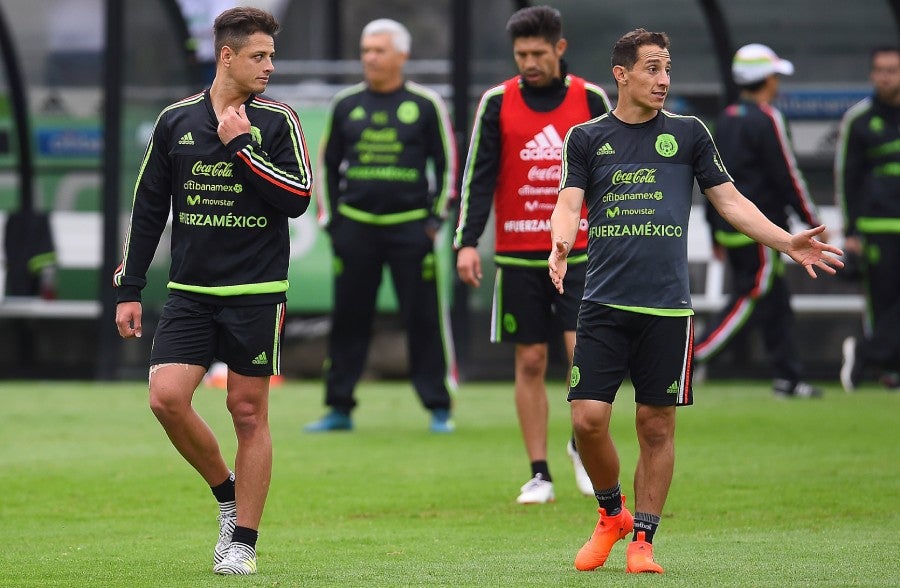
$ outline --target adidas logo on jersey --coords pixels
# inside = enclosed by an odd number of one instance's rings
[[[266,352],[262,352],[254,358],[251,363],[255,365],[268,365],[268,360]]]
[[[530,140],[526,143],[524,148],[520,150],[520,158],[524,161],[557,161],[561,160],[563,141],[554,126],[551,124],[546,126]]]
[[[679,383],[677,380],[670,384],[667,390],[667,393],[672,394],[676,394],[678,393],[680,388]]]
[[[188,132],[179,139],[178,144],[183,145],[195,145],[191,132]]]
[[[596,153],[598,155],[611,155],[615,154],[614,148],[607,142],[599,148]]]

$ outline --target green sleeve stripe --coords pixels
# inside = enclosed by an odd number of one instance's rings
[[[546,268],[548,263],[547,259],[531,259],[508,256],[500,255],[495,255],[494,260],[496,264],[500,265],[520,267],[531,268]],[[588,257],[586,253],[572,256],[567,259],[568,264],[573,265],[584,263],[587,261]]]
[[[860,232],[868,234],[877,233],[884,233],[895,234],[900,233],[900,218],[861,217],[857,219],[856,227]]]
[[[715,242],[728,248],[732,248],[741,247],[753,244],[755,242],[751,237],[747,236],[742,233],[718,230],[714,232]]]

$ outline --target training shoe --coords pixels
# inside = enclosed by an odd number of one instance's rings
[[[776,397],[787,398],[791,397],[802,398],[820,398],[823,394],[821,389],[804,381],[792,382],[786,379],[775,379],[773,382],[773,392]]]
[[[629,543],[626,549],[626,573],[651,573],[664,574],[664,569],[654,561],[652,544],[645,541],[645,531],[638,531],[636,540]]]
[[[257,565],[255,548],[243,543],[236,542],[232,542],[229,547],[224,559],[213,567],[213,571],[217,574],[226,575],[248,575],[257,573]]]
[[[597,509],[600,517],[593,533],[590,538],[582,547],[577,554],[575,560],[575,568],[581,571],[590,571],[604,565],[613,546],[616,542],[626,537],[633,530],[634,522],[633,515],[625,506],[625,496],[622,495],[622,509],[620,513],[614,516],[607,516],[605,509],[601,507]]]
[[[236,525],[236,508],[221,511],[218,516],[219,524],[219,537],[214,549],[214,565],[220,563],[226,556],[232,540],[232,535]]]
[[[451,418],[450,410],[446,409],[436,409],[431,412],[431,420],[429,428],[430,432],[435,433],[452,433],[455,429],[455,425]]]
[[[900,375],[896,372],[885,372],[880,376],[879,381],[886,390],[893,391],[900,389]]]
[[[576,484],[580,492],[586,496],[594,496],[594,492],[593,485],[584,467],[580,457],[574,445],[572,438],[567,442],[566,451],[573,464],[575,474]]]
[[[304,431],[312,433],[336,431],[349,431],[353,429],[353,423],[350,415],[334,410],[332,410],[319,420],[311,423],[304,427]]]
[[[859,383],[861,374],[861,366],[857,356],[857,343],[856,338],[851,336],[844,339],[842,346],[842,364],[840,370],[840,380],[845,392],[850,393],[854,392]]]
[[[555,497],[552,482],[543,479],[543,475],[538,473],[521,487],[520,494],[515,501],[520,504],[541,504],[555,501]]]

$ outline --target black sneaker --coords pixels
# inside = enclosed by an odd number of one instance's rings
[[[793,397],[800,398],[820,398],[823,394],[821,389],[806,382],[802,381],[794,382],[784,379],[775,379],[773,382],[773,391],[776,397],[787,398]]]

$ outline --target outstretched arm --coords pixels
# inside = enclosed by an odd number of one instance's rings
[[[732,183],[728,182],[705,190],[705,194],[724,218],[737,229],[756,241],[789,255],[794,261],[803,266],[812,278],[817,278],[816,267],[830,274],[836,273],[836,268],[841,268],[844,264],[837,256],[844,255],[841,250],[833,246],[822,242],[815,238],[826,230],[825,225],[820,225],[792,235],[773,223],[759,211],[757,207],[740,193]]]

